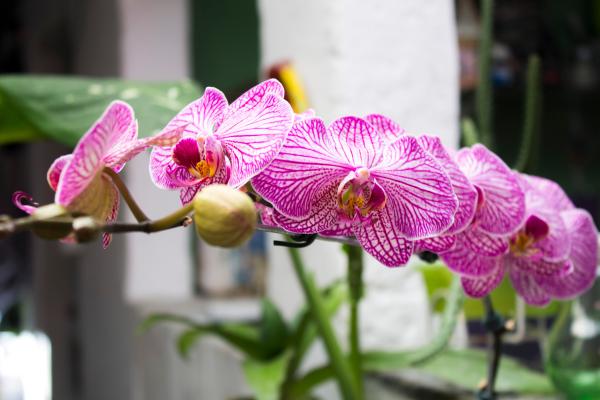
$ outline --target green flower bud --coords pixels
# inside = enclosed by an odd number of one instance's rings
[[[257,221],[257,215],[254,203],[245,193],[225,185],[215,184],[202,189],[195,197],[193,201],[194,213],[194,221],[198,235],[209,244],[222,247],[234,247],[239,246],[248,240],[252,235],[255,229]]]
[[[99,236],[101,227],[99,223],[92,217],[88,216],[82,216],[84,217],[79,217],[74,220],[72,225],[74,234],[77,242],[82,243],[88,242],[94,240]]]

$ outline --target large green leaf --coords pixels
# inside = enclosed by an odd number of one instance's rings
[[[243,367],[247,383],[253,390],[257,400],[276,400],[280,398],[280,388],[286,375],[286,370],[290,354],[285,352],[273,359],[268,361],[263,361],[252,359],[244,360]]]
[[[157,132],[184,106],[201,95],[201,89],[192,82],[139,82],[110,79],[77,78],[56,76],[14,75],[0,76],[0,144],[42,138],[49,138],[73,147],[80,138],[100,115],[108,104],[115,99],[122,99],[133,106],[138,120],[140,136],[148,136]]]
[[[277,308],[269,299],[265,298],[262,301],[262,315],[260,327],[260,333],[261,347],[264,353],[264,358],[270,358],[280,354],[284,351],[288,344],[290,335],[288,325]]]

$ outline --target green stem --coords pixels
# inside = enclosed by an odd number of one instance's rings
[[[349,291],[350,314],[349,323],[349,342],[350,352],[349,361],[361,399],[364,395],[362,363],[361,357],[360,340],[359,307],[359,303],[363,295],[363,289],[364,289],[362,277],[363,271],[363,253],[361,248],[356,246],[344,245],[344,249],[347,255],[348,261],[348,268],[347,275]]]
[[[132,213],[138,222],[148,221],[149,219],[146,215],[142,210],[133,197],[129,190],[120,177],[115,171],[110,168],[106,167],[103,172],[110,176],[113,182],[117,187],[121,195],[130,209]]]
[[[359,399],[357,388],[352,379],[352,374],[349,365],[342,352],[329,319],[326,313],[321,295],[314,281],[313,277],[306,272],[298,249],[292,248],[288,248],[294,269],[301,286],[327,352],[337,380],[342,397],[346,400],[354,400]]]
[[[540,77],[541,66],[539,57],[536,55],[531,55],[528,61],[525,100],[525,107],[522,140],[518,157],[514,168],[519,171],[531,170],[533,162],[534,148],[534,143],[539,127],[541,82]]]
[[[170,229],[185,225],[189,220],[188,216],[193,210],[193,204],[189,203],[172,213],[162,218],[152,221],[148,221],[137,223],[113,223],[104,225],[102,229],[105,232],[115,233],[138,232],[153,233]]]
[[[493,0],[481,0],[481,33],[478,62],[478,84],[475,95],[477,121],[482,143],[488,147],[493,147],[493,130],[492,126],[493,114],[493,92],[491,78],[491,51],[493,43],[493,12],[494,4]]]
[[[461,122],[461,133],[463,145],[469,147],[479,142],[479,136],[475,124],[471,118],[463,118]]]

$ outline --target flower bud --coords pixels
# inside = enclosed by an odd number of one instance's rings
[[[256,209],[252,200],[246,194],[228,186],[220,184],[214,184],[202,189],[195,197],[193,201],[194,213],[194,221],[198,235],[209,244],[222,247],[236,247],[247,241],[252,235],[256,227],[257,219]]]
[[[82,216],[84,217],[79,217],[74,220],[72,225],[73,227],[73,232],[78,243],[83,243],[88,242],[94,240],[99,236],[100,232],[100,225],[93,217],[87,216]]]

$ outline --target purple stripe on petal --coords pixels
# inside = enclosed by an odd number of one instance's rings
[[[318,198],[322,188],[333,184],[337,185],[351,170],[350,166],[334,158],[327,146],[328,137],[326,127],[321,119],[308,119],[295,124],[292,128],[283,147],[274,161],[261,173],[253,178],[252,184],[256,191],[282,213],[293,218],[299,218],[308,216]]]
[[[116,221],[118,216],[119,207],[120,199],[118,190],[113,184],[112,189],[114,191],[112,195],[114,198],[111,209],[108,215],[107,214],[106,222],[109,223]],[[104,232],[102,236],[102,240],[103,248],[106,249],[109,245],[112,239],[112,234]]]
[[[570,259],[572,263],[572,269],[568,274],[557,279],[543,279],[536,277],[536,280],[551,296],[562,299],[568,299],[576,296],[586,291],[593,284],[596,277],[598,250],[598,233],[592,218],[587,211],[580,209],[572,209],[561,213],[566,226],[568,227],[572,242],[570,254]]]
[[[389,143],[395,141],[406,131],[391,119],[385,116],[378,114],[369,114],[364,119],[373,126],[378,134],[381,135],[385,142]]]
[[[410,239],[422,239],[440,234],[453,224],[458,202],[448,177],[438,162],[420,146],[415,138],[410,136],[403,136],[385,148],[382,161],[370,171],[388,195],[387,208],[391,209],[395,225],[401,234]]]
[[[161,137],[179,129],[183,128],[182,136],[187,136],[208,135],[214,132],[215,128],[223,119],[224,113],[227,108],[227,101],[222,92],[217,89],[211,87],[207,87],[202,96],[182,109],[167,125],[159,135]]]
[[[522,297],[526,303],[536,306],[543,306],[549,303],[551,299],[544,289],[542,289],[535,280],[533,275],[523,271],[518,268],[510,268],[509,274],[512,284],[518,295]]]
[[[334,229],[340,221],[337,209],[337,197],[336,199],[337,184],[333,182],[322,188],[317,194],[310,212],[308,215],[302,218],[292,219],[276,211],[273,215],[273,221],[284,229],[291,232],[298,233],[317,233]]]
[[[374,212],[370,214],[370,220],[360,223],[355,224],[354,229],[354,235],[366,252],[367,252],[384,265],[388,267],[396,267],[405,265],[408,261],[413,252],[413,242],[403,237],[401,232],[397,228],[394,223],[394,216],[387,207],[379,211]]]
[[[477,254],[466,246],[462,238],[462,234],[458,234],[455,246],[449,251],[441,253],[440,255],[443,261],[447,264],[449,268],[458,273],[472,277],[477,277],[489,275],[499,266],[502,261],[502,257],[489,257]]]
[[[419,144],[437,160],[447,174],[458,200],[458,207],[454,216],[454,222],[450,228],[446,231],[447,235],[459,232],[465,229],[470,223],[474,217],[477,204],[477,191],[446,150],[438,137],[424,135],[417,138]]]
[[[336,120],[328,127],[329,139],[328,144],[332,153],[337,155],[336,158],[344,161],[350,165],[356,167],[364,167],[369,168],[378,163],[381,157],[381,151],[385,144],[383,137],[377,133],[371,124],[361,118],[350,116],[346,116]]]
[[[511,263],[511,269],[519,269],[522,273],[538,277],[548,279],[560,279],[573,269],[570,260],[566,260],[555,262],[549,262],[542,259],[537,259],[534,257],[529,258],[523,257],[510,257],[507,262]]]
[[[354,235],[353,230],[353,223],[347,220],[343,220],[338,223],[331,228],[318,233],[323,236],[338,237],[351,237]]]
[[[113,144],[118,143],[121,137],[128,134],[130,126],[133,121],[133,110],[125,103],[118,100],[109,105],[101,117],[81,139],[73,151],[73,157],[70,163],[65,167],[58,185],[55,200],[60,205],[67,206],[84,191],[98,173],[104,166],[102,160]]]
[[[228,156],[231,163],[231,173],[229,185],[233,187],[239,187],[245,184],[250,179],[268,166],[275,158],[279,152],[293,123],[294,114],[289,104],[282,98],[269,94],[258,104],[249,110],[242,108],[237,112],[225,118],[215,135],[220,141]]]
[[[51,165],[47,173],[47,180],[50,187],[56,192],[58,185],[60,178],[60,176],[65,167],[72,159],[72,154],[67,154],[69,155],[64,155],[57,158]]]
[[[465,247],[478,254],[484,256],[493,257],[502,255],[507,253],[509,249],[509,241],[507,237],[504,237],[491,235],[477,228],[469,228],[460,234],[461,239],[460,243],[464,245]]]
[[[250,89],[234,101],[227,109],[224,115],[224,119],[230,118],[235,114],[239,112],[247,112],[263,101],[266,96],[271,95],[281,98],[284,98],[284,87],[275,79],[271,79],[264,81]]]
[[[522,222],[525,214],[525,203],[524,194],[516,174],[511,171],[501,159],[482,145],[477,144],[470,148],[461,149],[456,155],[456,159],[461,169],[470,180],[472,184],[476,185],[483,193],[484,202],[478,209],[475,217],[481,229],[493,234],[506,234],[514,232]]]
[[[190,203],[193,199],[196,194],[200,189],[201,188],[207,185],[195,185],[193,186],[185,187],[180,190],[180,200],[183,205]]]
[[[476,298],[482,298],[490,293],[502,282],[504,275],[504,267],[500,264],[487,276],[472,278],[474,277],[462,277],[461,281],[465,292],[468,296]]]

